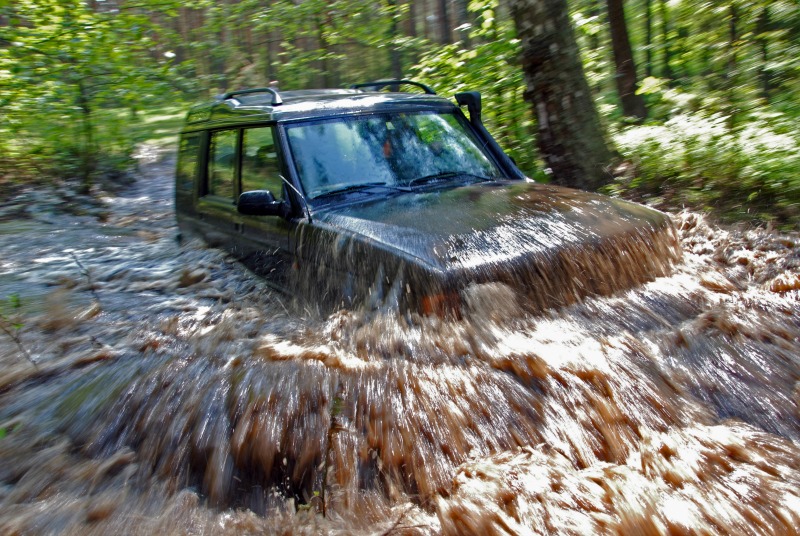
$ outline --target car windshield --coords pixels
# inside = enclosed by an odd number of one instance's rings
[[[485,180],[499,177],[502,173],[487,155],[459,116],[451,113],[429,113],[392,114],[349,117],[288,125],[286,131],[293,159],[306,193],[311,199],[339,192],[365,191],[373,187],[380,191],[390,187],[404,188],[426,183],[464,177],[472,179]]]

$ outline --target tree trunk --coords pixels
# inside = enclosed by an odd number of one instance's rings
[[[448,11],[447,0],[438,0],[437,5],[437,16],[439,24],[440,34],[440,42],[443,44],[448,44],[452,43],[452,39]]]
[[[735,3],[731,3],[729,7],[729,33],[728,54],[726,71],[724,77],[727,96],[727,102],[730,110],[727,122],[730,129],[736,127],[739,123],[740,118],[738,101],[739,103],[738,81],[739,77],[738,62],[738,52],[740,36],[740,30],[739,26],[740,18],[739,12]]]
[[[318,87],[324,88],[333,87],[330,82],[331,72],[327,56],[329,46],[326,39],[325,32],[325,25],[319,15],[315,19],[317,46],[317,52],[321,57],[319,61],[320,74],[319,77]],[[328,25],[330,22],[328,19]]]
[[[429,16],[430,13],[435,13],[434,8],[430,7],[431,2],[438,2],[438,0],[420,0],[420,2],[418,14],[421,19],[422,27],[423,31],[422,36],[426,39],[433,41],[438,40],[438,34],[436,24],[436,16]]]
[[[756,38],[759,50],[760,56],[759,78],[762,98],[769,101],[770,97],[772,82],[769,67],[769,43],[768,34],[771,25],[770,23],[769,6],[765,5],[762,9],[758,17],[756,28]]]
[[[390,44],[389,49],[389,57],[391,73],[393,78],[398,79],[403,78],[402,60],[401,53],[397,46],[396,41],[399,35],[397,0],[386,0],[389,8],[391,19],[388,31],[387,38]]]
[[[526,86],[525,97],[533,106],[538,120],[538,145],[541,155],[551,170],[553,183],[586,189],[596,189],[610,181],[611,175],[607,170],[614,156],[607,143],[585,78],[577,45],[569,17],[566,0],[509,0],[522,50],[521,58]]]
[[[406,26],[406,32],[408,36],[416,38],[418,36],[417,27],[417,9],[416,0],[408,0],[408,14]]]
[[[615,80],[618,94],[621,100],[623,115],[641,120],[646,118],[647,113],[643,97],[637,94],[638,87],[636,69],[626,23],[624,9],[623,0],[606,0],[612,43],[612,48],[616,70],[615,75]]]
[[[731,86],[735,84],[737,64],[738,60],[737,56],[738,44],[740,38],[738,25],[739,21],[739,14],[736,4],[731,4],[729,8],[729,32],[728,55],[728,60],[727,64],[726,77],[729,81]]]
[[[470,40],[470,35],[471,26],[474,22],[473,18],[470,13],[468,8],[469,0],[456,0],[456,14],[459,30],[458,29],[459,39],[465,48],[470,48],[471,45]]]
[[[279,75],[273,60],[277,55],[276,47],[273,36],[273,31],[269,30],[263,33],[265,41],[262,48],[264,56],[263,56],[265,75],[269,85],[273,84],[277,85],[279,80]]]
[[[671,66],[671,45],[669,37],[669,18],[667,0],[660,0],[661,31],[662,35],[661,43],[663,48],[662,79],[673,80],[673,72]]]
[[[81,186],[78,191],[81,195],[89,195],[92,189],[96,158],[94,143],[94,128],[88,91],[82,78],[77,81],[78,96],[77,97],[77,106],[81,111],[81,139],[80,153],[81,162],[80,171]]]
[[[653,56],[652,52],[653,40],[653,28],[652,5],[652,0],[645,0],[645,74],[647,78],[653,76]]]

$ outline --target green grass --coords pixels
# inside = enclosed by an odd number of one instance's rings
[[[97,127],[96,138],[100,149],[115,150],[124,147],[132,148],[140,144],[146,144],[158,147],[170,147],[176,145],[179,131],[182,127],[188,105],[179,104],[170,106],[145,109],[134,114],[128,109],[109,109],[98,112],[95,116]]]
[[[132,157],[138,145],[145,144],[168,150],[175,148],[188,105],[179,103],[135,112],[128,108],[98,109],[91,115],[92,136],[87,138],[81,115],[60,113],[57,117],[43,109],[40,113],[17,114],[12,120],[0,124],[0,201],[11,196],[20,189],[32,184],[40,185],[55,182],[76,182],[86,191],[86,169],[90,169],[90,181],[106,188],[127,183],[126,177],[134,164]],[[87,160],[92,162],[91,168],[83,166]]]
[[[151,109],[138,113],[138,121],[130,121],[131,137],[135,143],[145,143],[161,147],[177,146],[178,134],[183,125],[188,105],[178,105]]]

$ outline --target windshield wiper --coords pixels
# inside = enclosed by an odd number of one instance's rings
[[[496,179],[479,175],[464,171],[444,171],[433,174],[416,178],[408,182],[407,185],[410,186],[417,184],[422,184],[450,179],[451,178],[464,176],[474,178],[480,181],[487,181],[496,180]]]
[[[408,189],[404,187],[387,185],[385,182],[369,182],[365,183],[353,184],[322,193],[314,197],[313,199],[318,199],[345,193],[365,190],[376,187],[382,187],[387,189],[403,191],[408,191]]]

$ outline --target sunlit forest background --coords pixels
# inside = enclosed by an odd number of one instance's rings
[[[486,125],[524,171],[536,180],[549,180],[546,166],[537,153],[535,113],[527,100],[514,21],[506,4],[497,0],[198,0],[187,5],[175,0],[14,0],[0,3],[0,198],[28,185],[70,184],[87,194],[128,182],[137,147],[145,142],[167,147],[174,144],[187,104],[234,89],[276,83],[281,90],[344,86],[376,79],[411,78],[430,85],[445,97],[471,88],[483,92]],[[800,217],[800,106],[800,4],[795,0],[607,0],[569,0],[566,4],[581,53],[583,68],[606,133],[618,156],[604,190],[665,208],[707,210],[724,219],[768,221],[795,227]],[[633,72],[635,87],[634,107],[623,108],[617,81]],[[633,58],[619,58],[626,42]]]

